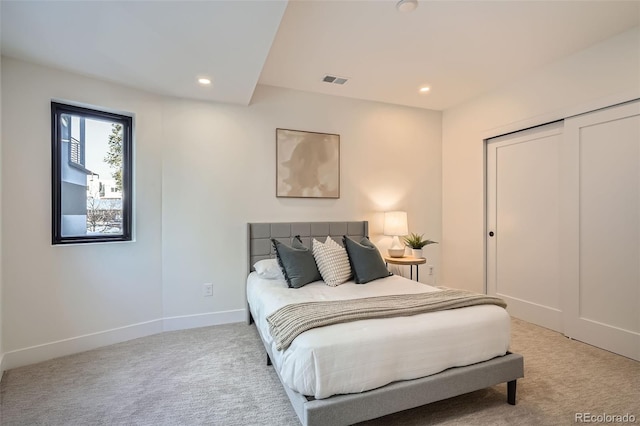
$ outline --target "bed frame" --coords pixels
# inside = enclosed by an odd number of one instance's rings
[[[485,388],[507,382],[507,402],[514,406],[516,401],[516,379],[524,377],[523,356],[508,352],[507,354],[490,360],[462,367],[451,368],[437,374],[412,380],[394,382],[383,387],[356,394],[335,395],[329,398],[318,400],[303,395],[293,390],[283,383],[277,368],[275,369],[297,415],[304,426],[313,426],[348,425],[368,420]],[[292,237],[299,235],[306,246],[311,248],[311,240],[315,238],[321,240],[328,235],[340,242],[343,235],[360,237],[368,235],[368,221],[358,222],[313,222],[249,223],[247,231],[248,255],[248,272],[252,271],[252,266],[257,260],[275,257],[270,239],[274,238],[289,244]],[[271,365],[272,354],[270,346],[266,344],[263,337],[258,330],[267,354],[267,365]],[[251,308],[247,303],[247,324],[253,324]]]

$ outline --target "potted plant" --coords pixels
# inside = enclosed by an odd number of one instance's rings
[[[423,234],[411,233],[403,238],[405,244],[412,249],[412,256],[418,258],[422,258],[423,256],[422,250],[424,246],[431,244],[437,244],[437,241],[427,240],[423,239]]]

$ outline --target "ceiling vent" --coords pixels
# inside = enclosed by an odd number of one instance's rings
[[[324,82],[328,83],[332,83],[341,85],[345,84],[348,80],[347,78],[334,76],[330,75],[325,75],[322,80]]]

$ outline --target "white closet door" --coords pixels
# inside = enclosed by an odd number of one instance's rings
[[[559,281],[559,152],[562,124],[556,123],[489,140],[487,150],[487,293],[506,299],[510,315],[562,332],[562,318]]]
[[[562,203],[561,208],[561,246],[563,254],[561,272],[563,287],[562,301],[563,303],[565,335],[640,361],[640,101],[594,112],[566,120],[560,161],[564,168],[561,184]]]

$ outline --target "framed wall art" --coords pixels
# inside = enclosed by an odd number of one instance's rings
[[[276,133],[276,197],[308,198],[340,198],[340,136],[335,134],[320,133],[277,128]]]

